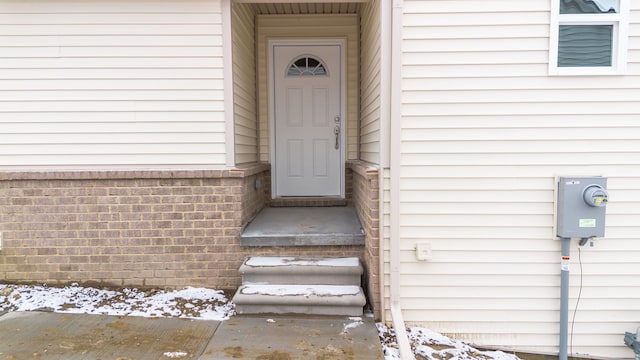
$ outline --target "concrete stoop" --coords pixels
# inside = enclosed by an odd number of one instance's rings
[[[366,300],[360,282],[363,269],[358,258],[308,258],[286,257],[250,257],[240,267],[243,283],[232,299],[238,314],[292,314],[333,315],[361,316]]]

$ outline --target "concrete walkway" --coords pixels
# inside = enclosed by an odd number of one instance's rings
[[[351,359],[374,360],[383,358],[375,324],[372,319],[342,317],[236,316],[224,322],[167,318],[151,318],[51,313],[47,312],[11,312],[0,316],[0,359],[83,359],[87,360],[108,359],[132,360],[163,359],[192,359],[211,360],[240,359],[282,360],[305,359]]]
[[[253,359],[269,360],[310,359],[335,360],[374,360],[383,359],[380,342],[375,324],[372,319],[341,317],[269,317],[240,315],[222,323],[200,359],[202,360]]]

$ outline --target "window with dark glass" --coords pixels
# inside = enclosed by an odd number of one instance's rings
[[[559,28],[558,45],[558,67],[575,67],[612,66],[614,24],[561,24]],[[560,14],[607,14],[619,12],[619,0],[560,0]]]
[[[558,67],[585,66],[612,66],[613,36],[613,25],[560,25],[559,30],[558,63]]]
[[[586,14],[609,13],[618,13],[620,6],[620,0],[560,0],[560,14]]]
[[[584,68],[591,73],[602,73],[622,70],[624,63],[626,40],[625,36],[627,27],[628,0],[551,0],[557,15],[552,16],[552,46],[551,69],[556,69],[558,74],[568,71],[574,73],[581,70],[571,70],[571,68]]]

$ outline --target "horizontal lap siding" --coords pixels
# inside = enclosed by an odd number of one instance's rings
[[[0,127],[0,167],[7,169],[49,167],[95,167],[106,168],[136,166],[172,167],[221,165],[225,162],[221,17],[220,5],[216,0],[164,1],[139,2],[133,1],[26,1],[4,1],[0,13]]]
[[[250,5],[246,4],[235,4],[232,11],[233,35],[234,113],[236,164],[256,162],[258,158],[258,147],[256,93],[256,82],[255,45],[254,40],[255,36],[254,13]]]
[[[361,22],[361,40],[362,44],[361,49],[361,98],[359,144],[360,148],[360,160],[366,161],[377,164],[380,162],[380,63],[380,39],[381,35],[380,31],[380,6],[379,1],[373,1],[363,7]]]
[[[609,177],[610,203],[607,209],[607,238],[595,240],[594,246],[581,249],[583,287],[574,329],[573,352],[598,356],[631,357],[632,353],[622,342],[625,331],[634,331],[640,322],[636,301],[640,294],[640,209],[640,41],[640,6],[633,2],[628,75],[612,77],[548,77],[549,2],[540,0],[502,1],[405,1],[403,22],[401,160],[400,174],[401,292],[405,320],[482,344],[537,351],[558,351],[560,243],[554,238],[555,175],[603,175]],[[579,290],[578,248],[573,242],[570,305],[572,318]],[[434,257],[428,262],[416,261],[414,247],[417,242],[430,241]]]

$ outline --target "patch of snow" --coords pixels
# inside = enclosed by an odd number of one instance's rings
[[[484,359],[505,360],[520,360],[517,356],[500,351],[483,351],[475,348],[461,341],[449,338],[441,334],[422,327],[410,327],[408,330],[408,336],[414,350],[414,354],[428,360],[437,360],[441,359],[458,360]],[[396,340],[395,339],[395,331],[378,322],[377,326],[383,349],[385,360],[397,360],[401,359]]]
[[[125,288],[118,291],[93,288],[74,285],[63,287],[4,285],[0,283],[0,311],[30,311],[43,309],[63,313],[98,314],[122,316],[162,317],[168,316],[186,318],[193,318],[211,320],[227,320],[234,312],[234,305],[227,300],[221,291],[202,288],[187,288],[175,291],[161,291],[146,292],[133,288]]]
[[[349,317],[349,319],[352,322],[344,324],[342,334],[346,334],[351,329],[356,328],[362,325],[364,325],[364,323],[360,317]]]
[[[273,296],[334,296],[355,295],[360,292],[360,287],[356,286],[324,285],[273,285],[252,284],[243,286],[242,290],[242,294],[259,294]]]
[[[394,329],[388,327],[382,323],[376,323],[384,357],[385,360],[400,360],[400,354],[396,338]]]
[[[179,358],[186,357],[188,354],[189,353],[178,351],[174,352],[166,352],[163,354],[165,357],[174,358]]]
[[[60,288],[43,285],[39,286],[15,286],[0,285],[0,310],[8,308],[11,310],[22,311],[30,311],[42,309],[50,309],[54,311],[64,308],[65,312],[70,313],[75,313],[80,309],[98,308],[102,302],[117,295],[117,293],[113,291],[75,286]]]
[[[314,259],[293,257],[251,257],[244,263],[249,266],[260,267],[287,266],[295,265],[298,266],[317,266],[340,267],[348,267],[359,266],[359,259],[355,257],[318,259]]]

